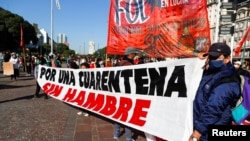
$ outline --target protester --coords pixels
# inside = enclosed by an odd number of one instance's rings
[[[137,54],[142,52],[138,49],[132,47],[128,47],[127,49],[126,47],[125,54],[124,59],[119,62],[119,66],[125,66],[134,65],[134,60],[133,60],[136,55]],[[119,138],[121,134],[121,129],[120,131],[121,126],[122,125],[118,123],[114,123],[114,139],[118,139]],[[132,129],[129,127],[124,125],[125,131],[126,141],[133,141],[132,134]]]
[[[62,67],[62,62],[63,64],[61,57],[59,53],[56,55],[57,64],[58,62],[58,67],[62,68],[60,67]]]
[[[111,59],[112,58],[108,57],[105,62],[105,67],[112,67],[112,64]]]
[[[76,69],[80,68],[79,67],[76,62],[77,62],[76,58],[75,57],[71,57],[69,64],[69,68]]]
[[[89,68],[89,64],[86,62],[84,62],[80,64],[82,70],[83,69],[88,69]],[[81,115],[83,114],[85,117],[89,116],[89,114],[86,110],[86,112],[83,112],[81,111],[76,114]],[[82,109],[81,108],[81,110],[82,110]]]
[[[66,60],[67,68],[70,68],[70,63],[72,56],[70,54],[69,56]]]
[[[52,67],[52,63],[51,60],[53,59],[53,55],[51,54],[45,57],[46,58],[47,66]]]
[[[57,68],[61,67],[61,63],[57,56],[53,55],[51,55],[51,59],[52,57],[51,61],[51,65],[53,68]]]
[[[12,75],[11,76],[11,80],[14,78],[16,81],[16,78],[19,74],[19,59],[17,57],[16,53],[12,52],[14,53],[11,53],[11,57],[9,61],[11,63],[13,63],[14,74]]]
[[[39,68],[38,69],[39,65],[46,65],[47,64],[46,59],[42,56],[44,55],[41,55],[37,57],[35,64],[34,72],[34,76],[36,83],[36,90],[33,98],[39,98],[40,96],[39,97],[39,93],[41,89],[41,88],[37,81]],[[48,99],[48,95],[46,94],[44,94],[44,98],[47,99]]]
[[[4,55],[0,50],[0,69],[4,68],[3,67]]]
[[[103,68],[104,67],[104,63],[103,59],[99,57],[99,58],[96,59],[95,66],[97,68]]]
[[[231,110],[236,103],[240,95],[240,81],[236,74],[235,69],[231,62],[231,50],[229,46],[224,43],[215,43],[210,46],[209,52],[203,55],[208,57],[206,63],[204,66],[204,71],[198,88],[196,94],[193,104],[193,125],[194,130],[189,139],[189,141],[208,141],[208,125],[231,125],[232,121],[232,116]],[[219,83],[224,80],[228,80],[228,83]]]
[[[19,58],[19,73],[21,69],[21,71],[24,71],[24,66],[23,65],[24,63],[22,62],[24,62],[22,57]]]
[[[4,62],[9,62],[9,61],[11,57],[11,55],[9,51],[7,51],[6,53],[5,51],[4,58]]]
[[[96,68],[95,58],[93,56],[90,60],[90,68]]]
[[[250,74],[247,70],[243,69],[240,61],[235,61],[234,64],[234,66],[238,74],[241,75],[250,77]]]

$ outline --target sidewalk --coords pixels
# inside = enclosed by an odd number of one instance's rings
[[[83,115],[76,115],[80,110],[61,101],[51,98],[47,99],[41,98],[32,99],[33,95],[35,91],[35,81],[32,76],[26,76],[25,72],[20,72],[20,77],[18,77],[16,81],[14,80],[10,80],[10,76],[4,76],[0,69],[0,140],[3,141],[116,141],[118,140],[113,139],[113,126],[112,122],[105,118],[90,112],[90,116],[86,117]],[[137,141],[146,141],[142,133],[137,133]],[[123,134],[118,141],[122,141],[126,140],[125,139],[125,135]],[[39,94],[43,94],[42,90]]]

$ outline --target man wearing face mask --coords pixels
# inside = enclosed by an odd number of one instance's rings
[[[233,120],[231,110],[236,103],[240,96],[240,81],[235,69],[231,61],[231,50],[229,46],[224,43],[215,43],[210,46],[209,52],[203,55],[207,57],[206,64],[204,68],[204,72],[198,88],[196,94],[193,104],[193,132],[190,136],[189,141],[208,141],[208,125],[231,125]],[[228,79],[227,83],[219,83],[226,79]]]
[[[11,63],[13,63],[14,73],[15,74],[11,75],[11,81],[14,77],[15,81],[17,76],[18,76],[19,72],[19,59],[16,54],[17,53],[12,52],[14,53],[11,53],[11,57],[9,61]]]
[[[234,64],[234,66],[238,74],[241,75],[250,77],[250,74],[247,70],[243,69],[240,61],[235,61]]]

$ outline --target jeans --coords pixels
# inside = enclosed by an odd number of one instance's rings
[[[131,128],[125,126],[124,128],[125,130],[126,141],[133,141],[132,136],[132,132]],[[114,137],[118,137],[117,138],[120,136],[121,132],[120,130],[121,126],[120,124],[116,123],[114,125]]]

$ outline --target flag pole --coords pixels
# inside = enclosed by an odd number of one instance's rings
[[[26,61],[26,56],[25,47],[26,46],[22,47],[24,56],[23,59],[24,63],[23,61],[24,71],[25,72],[27,72]]]
[[[53,0],[51,0],[51,51],[50,53],[52,56],[53,52]]]
[[[20,42],[20,46],[22,49],[24,55],[23,60],[24,61],[23,64],[24,68],[24,72],[27,72],[26,61],[26,55],[24,41],[23,34],[23,30],[21,22],[20,25],[20,37],[21,35]]]

